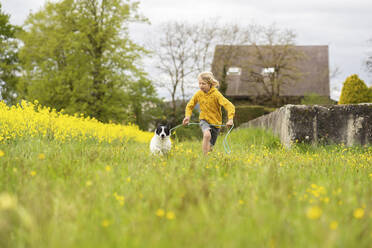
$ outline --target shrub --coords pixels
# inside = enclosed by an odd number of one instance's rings
[[[236,113],[235,114],[234,122],[235,126],[239,126],[241,124],[249,121],[256,118],[274,111],[277,109],[263,106],[255,105],[242,105],[240,106],[236,106],[235,109]]]
[[[336,102],[332,100],[328,97],[326,96],[322,96],[315,93],[309,93],[311,94],[306,94],[302,100],[301,99],[301,104],[306,105],[331,105],[336,103]]]
[[[371,100],[369,96],[369,90],[367,86],[363,80],[359,79],[359,77],[355,74],[354,74],[349,77],[346,80],[343,84],[343,86],[340,97],[339,104],[351,104],[356,103],[371,102]]]

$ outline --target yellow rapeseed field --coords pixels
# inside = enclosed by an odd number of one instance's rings
[[[71,116],[47,107],[40,106],[36,100],[34,103],[23,101],[19,104],[10,107],[0,100],[0,143],[4,143],[8,141],[21,138],[38,137],[53,139],[62,142],[67,142],[73,140],[83,141],[89,139],[94,139],[100,142],[106,142],[110,143],[115,140],[122,142],[132,140],[143,143],[149,142],[152,136],[152,133],[139,130],[138,126],[134,125],[122,125],[110,123],[104,124],[93,118],[76,115]]]

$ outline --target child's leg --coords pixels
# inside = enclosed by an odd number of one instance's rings
[[[210,130],[206,130],[204,131],[203,132],[203,139],[202,148],[204,155],[207,155],[210,150],[211,150],[211,146],[210,142],[211,138],[211,134]]]

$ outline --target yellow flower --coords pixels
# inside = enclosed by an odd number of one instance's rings
[[[101,224],[103,227],[107,227],[111,224],[110,223],[109,221],[105,219],[105,221],[104,219]]]
[[[128,183],[131,182],[131,178],[129,177],[126,179]]]
[[[156,215],[159,217],[163,217],[165,215],[165,211],[163,209],[159,209],[156,211]]]
[[[31,171],[30,174],[31,176],[35,176],[37,174],[36,171]]]
[[[358,209],[355,209],[353,214],[355,218],[360,219],[364,216],[364,209],[360,208],[356,208]]]
[[[0,157],[3,157],[5,155],[4,151],[0,150]]]
[[[89,187],[92,185],[92,181],[88,180],[87,182],[86,180],[86,186]]]
[[[307,217],[310,219],[316,219],[320,218],[320,217],[322,214],[322,210],[317,206],[313,206],[309,208],[308,208],[306,212]]]
[[[125,197],[121,195],[120,195],[115,192],[114,195],[114,196],[121,206],[123,206],[125,201]]]
[[[0,101],[0,108],[1,122],[5,124],[5,128],[0,131],[0,143],[19,137],[34,137],[38,135],[44,137],[51,135],[55,140],[63,142],[68,142],[72,140],[84,141],[88,139],[93,139],[99,142],[106,142],[111,143],[115,140],[125,143],[129,140],[134,140],[141,143],[146,143],[150,141],[153,135],[151,132],[145,132],[140,130],[137,126],[130,124],[126,125],[122,125],[110,123],[102,123],[93,118],[87,117],[77,114],[70,116],[66,114],[62,111],[58,112],[54,109],[42,106],[37,102],[29,102],[23,101],[15,106],[9,107],[2,101]]]
[[[174,212],[170,211],[168,213],[167,211],[166,217],[167,219],[172,220],[176,217],[175,216]]]
[[[0,210],[7,210],[16,208],[17,204],[17,199],[11,195],[7,193],[1,193],[0,196]]]
[[[111,168],[108,164],[105,168],[105,169],[107,172],[111,171]]]
[[[244,204],[244,201],[243,200],[239,200],[239,204],[242,205]]]
[[[329,226],[330,229],[332,230],[336,230],[338,227],[338,222],[336,221],[332,221]]]
[[[39,161],[40,160],[44,160],[46,156],[45,155],[44,153],[40,153],[38,156]]]

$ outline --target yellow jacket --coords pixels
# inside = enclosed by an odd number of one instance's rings
[[[186,107],[185,114],[186,117],[190,117],[192,114],[192,110],[198,102],[200,105],[200,111],[199,120],[205,119],[209,124],[216,125],[222,125],[222,118],[221,105],[227,110],[228,114],[228,119],[233,119],[235,113],[235,109],[234,105],[223,96],[216,88],[212,87],[206,94],[201,90],[195,93],[195,94],[188,103]]]

